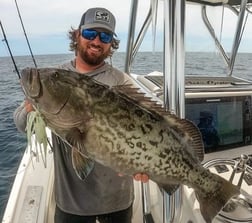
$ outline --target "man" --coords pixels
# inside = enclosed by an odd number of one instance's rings
[[[95,163],[94,167],[85,180],[80,180],[73,169],[70,149],[64,149],[69,146],[56,136],[52,135],[55,169],[55,196],[56,200],[55,223],[95,223],[97,219],[101,223],[130,223],[132,216],[132,205],[134,197],[132,177],[126,176],[122,176],[113,170],[98,163]],[[111,57],[113,53],[119,46],[119,42],[115,37],[115,18],[111,12],[104,8],[90,8],[82,16],[78,29],[71,29],[69,33],[71,50],[75,50],[75,60],[61,66],[62,68],[79,72],[82,75],[87,75],[107,85],[112,86],[126,84],[134,84],[133,80],[127,75],[114,68],[104,61],[106,58]],[[27,113],[32,110],[31,104],[25,102],[14,112],[14,119],[18,128],[24,131]],[[137,174],[136,179],[142,180],[142,175]]]

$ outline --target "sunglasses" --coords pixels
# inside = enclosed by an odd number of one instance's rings
[[[88,40],[94,40],[97,36],[98,35],[99,35],[100,41],[106,44],[111,43],[111,42],[113,38],[113,34],[111,33],[103,32],[99,32],[95,30],[91,29],[83,29],[81,32],[82,37]]]

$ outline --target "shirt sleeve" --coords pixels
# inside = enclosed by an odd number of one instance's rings
[[[125,73],[124,74],[124,83],[122,84],[127,85],[128,84],[132,85],[133,88],[140,88],[140,87],[134,79],[129,75]]]
[[[25,108],[25,104],[23,101],[22,103],[19,107],[18,106],[14,112],[13,116],[14,120],[14,122],[16,126],[19,131],[24,133],[26,128],[27,114],[27,112]]]
[[[117,85],[132,85],[133,88],[140,88],[140,87],[137,83],[134,78],[124,72],[117,70],[119,69],[113,68],[114,74],[115,77],[118,78],[118,82]]]

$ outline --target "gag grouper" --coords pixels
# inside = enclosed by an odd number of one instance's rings
[[[170,194],[176,185],[183,184],[193,188],[200,205],[202,215],[208,223],[214,218],[231,197],[239,193],[238,188],[219,176],[202,167],[203,147],[200,133],[197,127],[191,122],[164,111],[162,107],[147,98],[135,88],[125,85],[111,88],[84,75],[70,71],[53,68],[43,68],[39,69],[27,68],[22,71],[21,82],[26,96],[43,117],[47,126],[56,134],[72,145],[73,165],[80,178],[84,179],[88,173],[85,169],[88,161],[94,160],[108,166],[121,173],[132,175],[138,173],[145,173],[161,187]]]

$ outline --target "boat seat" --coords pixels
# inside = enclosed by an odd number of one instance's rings
[[[43,188],[42,186],[38,186],[30,185],[29,187],[28,185],[26,192],[20,216],[20,223],[35,223],[37,222],[40,204],[43,190]]]

